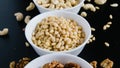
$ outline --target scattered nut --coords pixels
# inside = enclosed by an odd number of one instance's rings
[[[87,13],[85,12],[81,12],[81,14],[79,14],[83,17],[86,17],[87,15]]]
[[[91,39],[94,41],[97,39],[94,37]]]
[[[26,47],[29,47],[30,46],[28,42],[25,42]]]
[[[108,1],[106,0],[94,0],[95,3],[99,5],[102,5],[106,3]]]
[[[110,19],[113,19],[113,17],[111,13],[109,16]]]
[[[110,29],[110,27],[112,23],[113,22],[109,22],[103,26],[103,30],[107,30],[109,27]]]
[[[118,4],[116,3],[114,3],[109,5],[112,7],[118,7]]]
[[[103,43],[105,44],[105,46],[109,47],[110,46],[108,42]]]
[[[87,43],[87,44],[91,43],[96,40],[95,36],[93,35],[92,34],[90,38]]]
[[[97,68],[97,61],[93,61],[89,63],[94,67],[92,68]]]
[[[95,7],[98,11],[100,8],[101,7],[95,6]]]
[[[27,15],[24,20],[24,21],[27,25],[30,20],[31,16]]]
[[[96,29],[92,27],[91,30],[91,31],[95,31]]]
[[[107,58],[108,59],[103,60],[100,65],[102,68],[112,68],[114,63],[114,62]]]
[[[110,26],[111,25],[104,25],[103,28],[103,30],[107,30]]]
[[[109,25],[110,25],[113,23],[111,22],[106,23]]]
[[[16,20],[18,21],[22,21],[24,16],[23,15],[21,12],[18,12],[13,15],[16,16]]]
[[[10,61],[9,68],[15,68],[15,61],[12,61],[11,63]]]
[[[84,4],[83,7],[85,10],[90,10],[94,12],[96,11],[96,9],[93,4],[87,3],[88,4]]]
[[[7,35],[9,31],[8,28],[4,28],[1,32],[0,30],[0,36]]]
[[[32,2],[31,1],[28,7],[27,5],[26,11],[32,11],[35,7],[34,3]]]

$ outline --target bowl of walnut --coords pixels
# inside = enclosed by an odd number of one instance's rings
[[[49,12],[43,13],[36,16],[32,19],[30,20],[25,29],[25,36],[26,38],[33,48],[37,53],[38,55],[42,55],[52,53],[57,53],[55,52],[59,53],[59,52],[63,53],[67,53],[75,55],[77,55],[81,52],[88,41],[91,35],[91,28],[89,24],[86,19],[85,19],[79,15],[71,12],[63,11],[51,11]]]
[[[78,13],[80,9],[84,2],[84,0],[33,0],[33,1],[38,9],[41,13],[48,11],[57,10],[63,10],[72,12],[77,13]]]
[[[24,68],[93,68],[87,61],[77,56],[69,54],[61,53],[54,53],[50,54],[44,55],[32,60],[32,61],[27,64]]]

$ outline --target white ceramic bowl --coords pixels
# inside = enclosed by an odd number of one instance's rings
[[[80,65],[81,67],[82,68],[93,68],[88,62],[81,58],[73,55],[61,53],[51,53],[53,54],[49,54],[41,56],[33,60],[27,64],[24,68],[42,68],[42,67],[44,64],[52,62],[54,60],[55,60],[63,64],[70,62],[76,63]]]
[[[79,15],[78,15],[74,13],[65,11],[59,11],[61,10],[57,11],[52,11],[40,14],[31,19],[27,25],[26,24],[25,33],[26,38],[33,48],[37,53],[38,55],[42,55],[50,53],[55,53],[55,51],[49,51],[41,48],[34,44],[31,39],[32,35],[33,32],[36,27],[37,24],[43,19],[50,16],[63,16],[65,18],[73,19],[74,20],[80,25],[83,27],[83,31],[84,31],[86,36],[85,39],[85,40],[82,44],[75,48],[67,51],[59,51],[62,53],[67,53],[75,55],[78,55],[83,49],[89,39],[91,35],[91,28],[89,24],[86,19],[85,19]]]
[[[70,11],[71,12],[78,13],[79,12],[81,8],[84,3],[85,0],[78,0],[81,2],[77,3],[79,4],[75,6],[70,8],[62,9],[60,10]],[[36,2],[38,0],[33,0],[33,1],[38,9],[40,13],[47,12],[48,11],[52,11],[54,9],[45,8],[41,6]]]

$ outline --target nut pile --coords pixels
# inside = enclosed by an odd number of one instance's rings
[[[85,34],[81,26],[77,24],[77,22],[73,20],[64,18],[64,17],[51,16],[46,18],[45,18],[39,23],[37,25],[32,35],[32,40],[34,44],[41,48],[46,49],[52,51],[63,51],[72,49],[77,47],[84,42],[85,38]]]
[[[46,63],[45,66],[44,64],[42,68],[80,68],[80,65],[77,64],[72,62],[66,63],[65,65],[57,61],[53,61],[49,63]]]
[[[79,0],[37,0],[37,3],[41,6],[46,8],[55,9],[61,9],[70,8],[76,6],[79,2]]]

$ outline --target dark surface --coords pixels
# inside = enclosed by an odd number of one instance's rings
[[[107,58],[108,58],[114,61],[114,67],[112,68],[120,68],[120,38],[119,40],[120,36],[120,7],[114,8],[112,8],[108,5],[111,3],[115,3],[120,1],[118,0],[108,0],[108,1],[105,5],[99,6],[100,8],[100,10],[97,10],[95,13],[88,10],[89,11],[85,11],[88,13],[88,15],[86,18],[89,22],[92,27],[96,28],[96,31],[91,34],[94,34],[97,40],[87,45],[86,46],[82,52],[79,56],[83,58],[87,61],[89,62],[94,60],[98,61],[98,68],[99,68],[99,63],[103,60]],[[40,13],[38,11],[36,7],[35,10],[28,12],[25,11],[25,9],[29,3],[32,1],[30,0],[0,0],[0,30],[1,30],[6,27],[7,28],[9,28],[9,34],[6,36],[0,36],[0,68],[9,68],[9,63],[14,60],[17,61],[21,58],[25,57],[29,57],[33,59],[39,56],[34,52],[34,51],[30,45],[30,47],[26,47],[25,45],[26,39],[23,31],[21,30],[25,27],[26,23],[25,25],[24,21],[20,22],[17,22],[14,15],[15,12],[22,12],[26,17],[26,15],[30,15],[33,17]],[[105,31],[103,31],[103,25],[107,23],[109,21],[112,21],[113,23],[109,29]],[[106,47],[104,44],[105,40],[106,41],[110,43],[110,47]],[[109,18],[109,14],[111,14],[113,15],[113,19],[111,20]],[[81,11],[83,11],[85,10],[81,9]],[[95,5],[97,4],[92,3]]]

